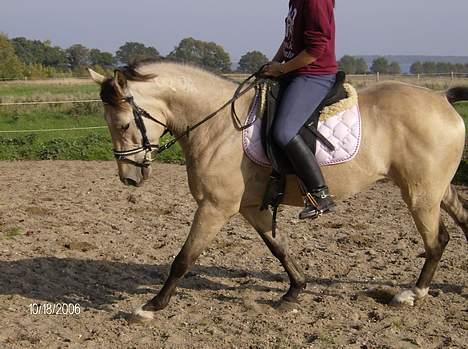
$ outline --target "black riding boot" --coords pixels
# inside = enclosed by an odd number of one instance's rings
[[[316,218],[322,214],[330,211],[335,205],[330,195],[321,171],[314,154],[306,144],[300,135],[297,135],[288,143],[285,149],[287,155],[297,175],[301,180],[305,187],[307,192],[305,198],[305,207],[299,216],[300,219],[311,218]]]

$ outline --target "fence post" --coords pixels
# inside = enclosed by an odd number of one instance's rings
[[[453,82],[454,78],[454,72],[451,72],[451,79]]]
[[[380,80],[380,72],[377,72],[376,75],[376,81],[379,82]]]

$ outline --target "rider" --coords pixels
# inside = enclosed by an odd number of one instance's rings
[[[335,52],[335,35],[334,0],[289,0],[289,11],[286,21],[286,32],[285,37],[278,51],[271,62],[264,69],[263,73],[268,76],[279,77],[281,100],[278,106],[273,133],[274,140],[284,151],[305,188],[305,209],[299,214],[299,219],[313,218],[330,211],[335,205],[330,195],[319,166],[313,153],[298,133],[300,129],[330,91],[335,82],[337,67]]]

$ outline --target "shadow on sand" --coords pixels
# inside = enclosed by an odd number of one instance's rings
[[[0,262],[0,295],[18,295],[47,302],[53,302],[78,303],[84,307],[101,309],[135,294],[148,294],[150,298],[164,281],[169,269],[169,265],[154,265],[125,263],[100,260],[86,260],[67,258],[63,259],[52,257],[42,257],[6,262]],[[179,288],[183,289],[206,290],[239,290],[246,289],[263,292],[277,292],[279,297],[286,291],[288,284],[286,274],[280,274],[262,271],[245,271],[231,268],[212,266],[196,266],[180,283]],[[309,278],[308,284],[323,286],[324,290],[320,294],[343,294],[343,289],[335,292],[331,286],[338,284],[366,284],[381,287],[392,286],[391,281],[368,281],[343,279]],[[432,286],[441,289],[446,293],[463,293],[462,287],[458,285],[443,284]],[[376,291],[368,293],[368,296],[381,303],[385,303],[390,295]],[[239,279],[238,284],[234,286],[223,284],[221,280]],[[279,286],[273,287],[260,281],[277,282]],[[351,298],[354,291],[348,291]],[[400,287],[408,287],[408,285],[396,285]],[[229,297],[224,301],[234,301]],[[316,293],[305,290],[311,294]]]

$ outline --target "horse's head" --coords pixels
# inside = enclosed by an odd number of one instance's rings
[[[90,69],[89,70],[92,79],[101,86],[100,96],[104,104],[105,118],[109,128],[114,148],[114,152],[117,162],[120,180],[126,185],[140,186],[149,177],[151,170],[152,153],[158,148],[159,140],[166,129],[166,111],[161,103],[149,97],[145,90],[148,81],[152,80],[155,76],[138,74],[135,70],[116,71],[114,77],[107,78]]]

